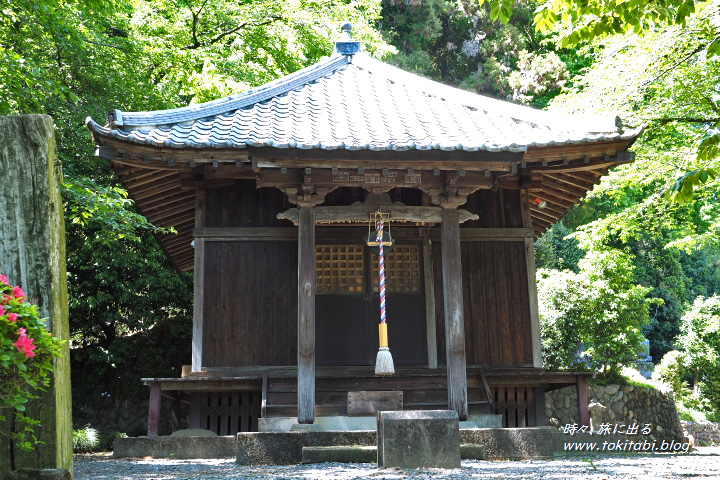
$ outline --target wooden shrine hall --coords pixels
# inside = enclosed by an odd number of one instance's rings
[[[568,385],[579,385],[580,421],[587,420],[584,375],[543,371],[532,241],[566,213],[611,167],[634,160],[628,149],[640,131],[623,129],[617,120],[564,116],[472,94],[403,71],[363,54],[346,24],[333,56],[270,83],[226,98],[172,110],[132,113],[112,110],[104,127],[88,118],[99,157],[109,160],[141,213],[157,226],[174,227],[177,233],[160,235],[159,241],[179,271],[195,270],[192,364],[182,378],[143,379],[151,391],[149,434],[157,434],[160,396],[172,398],[175,411],[188,411],[189,425],[223,434],[257,430],[270,418],[291,418],[295,423],[311,424],[321,417],[367,415],[378,409],[453,409],[462,420],[486,412],[501,414],[506,427],[545,425],[544,391]],[[396,369],[395,376],[374,375],[379,313],[377,258],[367,251],[369,218],[377,209],[390,214],[389,227],[395,243],[385,257],[389,343]]]

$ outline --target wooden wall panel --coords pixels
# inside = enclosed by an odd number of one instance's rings
[[[480,219],[463,223],[460,228],[522,228],[522,218],[520,206],[520,190],[512,190],[500,189],[496,191],[481,189],[468,196],[467,203],[459,207],[480,215]]]
[[[293,226],[286,220],[278,220],[275,215],[294,206],[288,204],[283,193],[275,188],[257,188],[254,180],[237,180],[233,186],[217,188],[207,188],[206,193],[206,210],[205,227],[271,227],[276,226],[287,227]]]
[[[242,242],[206,242],[205,299],[205,335],[203,343],[203,366],[208,367],[274,366],[297,365],[297,245],[293,242],[246,241]]]
[[[530,333],[530,317],[524,245],[524,241],[466,241],[461,243],[467,364],[487,366],[532,366],[532,355]],[[467,203],[461,207],[478,214],[481,219],[464,223],[461,227],[478,228],[521,228],[520,190],[500,190],[496,192],[489,190],[480,190],[469,196]],[[445,363],[444,312],[442,293],[441,261],[439,242],[434,242],[433,254],[435,290],[436,330],[439,362]]]

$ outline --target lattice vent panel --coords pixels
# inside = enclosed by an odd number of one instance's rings
[[[395,245],[390,253],[385,255],[386,290],[389,292],[404,293],[419,293],[421,288],[420,251],[420,247],[416,245]],[[379,292],[379,287],[378,262],[377,257],[373,256],[373,264],[371,267],[373,274],[372,280],[373,292]]]
[[[365,247],[361,245],[317,245],[316,250],[316,293],[325,294],[362,293],[363,289],[364,254]]]
[[[243,391],[241,392],[224,392],[202,393],[201,427],[206,429],[211,430],[222,436],[234,435],[239,432],[258,431],[258,419],[260,415],[261,397],[261,391]]]

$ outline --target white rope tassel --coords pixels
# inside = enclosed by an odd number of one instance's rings
[[[392,375],[395,373],[394,368],[394,364],[393,359],[388,347],[380,347],[376,358],[375,375]]]

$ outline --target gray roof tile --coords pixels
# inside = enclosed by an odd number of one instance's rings
[[[600,122],[585,118],[571,118],[481,96],[447,86],[400,70],[361,54],[351,57],[336,55],[307,68],[260,87],[216,101],[165,111],[129,113],[115,111],[115,121],[104,128],[90,119],[87,124],[97,135],[113,137],[128,142],[178,148],[243,148],[247,146],[308,149],[313,148],[359,150],[427,150],[502,151],[521,152],[530,147],[634,138],[639,131],[619,132],[613,120]]]

